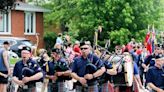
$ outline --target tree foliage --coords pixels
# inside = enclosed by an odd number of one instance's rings
[[[53,11],[45,16],[45,21],[46,25],[50,25],[57,24],[67,29],[69,33],[74,38],[88,40],[93,41],[94,31],[98,29],[96,28],[100,25],[103,26],[103,31],[101,34],[102,38],[98,40],[103,41],[105,40],[103,39],[111,39],[111,41],[114,45],[119,44],[126,44],[131,38],[135,38],[138,41],[142,41],[146,33],[146,31],[148,24],[154,24],[159,30],[161,26],[161,20],[160,20],[163,15],[161,14],[162,10],[161,0],[48,0],[51,2],[44,5],[45,7],[49,8]]]
[[[51,50],[53,47],[56,41],[57,35],[55,32],[48,31],[44,34],[44,38],[45,46],[46,50],[51,51]]]

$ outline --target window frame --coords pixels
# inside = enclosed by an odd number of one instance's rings
[[[0,12],[1,15],[2,13],[5,19],[4,22],[4,25],[3,30],[0,30],[0,34],[3,35],[7,35],[11,34],[11,11],[10,11],[6,13],[2,12]]]
[[[36,13],[35,12],[28,12],[28,11],[26,11],[24,13],[25,18],[24,18],[24,27],[25,27],[24,32],[25,35],[35,35],[36,34]],[[33,19],[32,19],[32,22],[31,22],[31,16],[30,19],[28,20],[27,14],[32,14],[33,17],[32,17]],[[29,27],[30,30],[29,30],[29,32],[27,31],[29,26]],[[33,24],[28,26],[28,24],[31,24],[32,23]],[[28,20],[28,23],[27,23],[27,20]],[[31,23],[30,22],[31,22]],[[27,27],[28,26],[28,27]],[[32,27],[32,28],[31,27]],[[31,30],[32,29],[32,30]]]

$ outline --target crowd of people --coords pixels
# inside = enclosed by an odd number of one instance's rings
[[[23,47],[21,50],[21,60],[16,62],[13,70],[12,77],[12,81],[16,83],[18,86],[17,92],[36,92],[36,82],[42,82],[42,87],[41,92],[67,92],[71,91],[78,92],[164,92],[164,46],[159,44],[160,45],[155,45],[154,53],[150,53],[145,46],[140,43],[138,43],[133,40],[126,45],[121,46],[119,45],[115,46],[115,50],[112,54],[104,48],[92,47],[90,41],[81,41],[83,42],[76,41],[72,44],[68,35],[66,35],[64,41],[62,38],[62,34],[59,34],[56,40],[56,44],[54,46],[51,50],[51,55],[48,55],[47,50],[43,49],[38,49],[38,57],[35,59],[31,53],[31,47]],[[6,40],[4,43],[4,48],[0,49],[0,89],[2,92],[6,92],[8,80],[8,76],[12,74],[9,68],[9,59],[8,52],[9,44]]]

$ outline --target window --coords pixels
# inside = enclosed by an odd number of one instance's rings
[[[25,32],[24,30],[25,34],[30,34],[28,35],[33,34],[37,33],[36,32],[36,26],[35,28],[36,24],[36,19],[35,21],[36,17],[35,19],[35,13],[33,12],[25,12]]]
[[[11,33],[10,30],[10,12],[8,13],[0,12],[0,34],[10,34]]]

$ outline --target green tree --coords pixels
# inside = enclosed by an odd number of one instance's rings
[[[51,51],[51,50],[54,46],[56,41],[57,35],[55,32],[48,31],[44,33],[44,38],[45,46],[46,50]]]
[[[45,18],[45,23],[48,25],[58,24],[60,26],[67,28],[69,33],[74,38],[88,40],[93,41],[94,31],[98,29],[96,28],[100,25],[103,26],[103,31],[101,34],[102,38],[98,40],[102,41],[105,39],[111,39],[113,45],[118,44],[126,44],[132,37],[136,39],[138,41],[142,41],[145,35],[148,24],[154,24],[157,29],[161,28],[162,21],[160,21],[161,17],[163,17],[162,11],[163,7],[161,4],[162,0],[50,0],[51,3],[48,3],[48,4],[44,6],[52,9],[51,13],[46,15]],[[49,7],[49,5],[51,6],[53,7]],[[117,37],[117,36],[117,35],[121,37]]]

